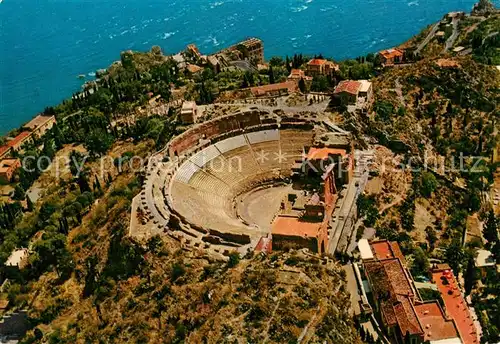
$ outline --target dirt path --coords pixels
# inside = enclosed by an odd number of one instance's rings
[[[403,200],[403,198],[399,196],[397,196],[397,197],[394,201],[389,204],[385,205],[379,212],[380,215],[387,210],[391,208],[400,204]]]
[[[399,77],[395,80],[395,84],[396,86],[395,91],[398,96],[398,98],[400,102],[403,107],[406,107],[406,103],[403,94],[402,89],[402,85],[400,82],[400,77]]]

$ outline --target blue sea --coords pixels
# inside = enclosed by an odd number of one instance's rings
[[[84,82],[76,77],[83,73],[89,81],[97,69],[104,68],[119,58],[120,52],[127,49],[148,50],[154,45],[160,45],[166,53],[177,53],[189,43],[196,43],[203,53],[211,53],[249,36],[255,36],[264,39],[266,57],[296,53],[313,54],[318,53],[338,59],[353,57],[399,44],[418,32],[425,26],[440,19],[445,12],[459,10],[469,11],[476,0],[163,0],[4,0],[0,5],[0,133],[1,135],[25,122],[49,105],[55,105],[79,89]]]

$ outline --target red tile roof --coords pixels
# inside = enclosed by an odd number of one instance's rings
[[[479,338],[471,316],[470,312],[458,286],[455,278],[451,270],[436,269],[432,273],[432,279],[437,285],[443,299],[446,309],[447,314],[454,319],[463,343],[466,344],[479,344]],[[444,283],[446,279],[447,284]]]
[[[273,92],[287,89],[288,92],[293,92],[297,91],[297,85],[295,82],[289,81],[291,82],[287,82],[272,84],[260,86],[250,88],[250,91],[255,95],[263,95],[269,92]]]
[[[325,64],[326,62],[327,64],[327,60],[323,59],[311,59],[308,63],[308,65],[316,66],[320,66]]]
[[[11,147],[7,145],[2,145],[4,146],[0,146],[0,157],[3,157],[11,148]]]
[[[27,138],[30,136],[31,136],[31,132],[27,131],[24,131],[19,134],[12,140],[7,143],[7,145],[11,147],[15,147],[21,143]]]
[[[361,82],[350,80],[344,80],[339,83],[335,89],[334,93],[336,94],[346,92],[352,94],[357,95],[361,86]]]
[[[330,156],[332,156],[339,155],[343,157],[343,156],[347,155],[347,151],[344,149],[325,148],[321,148],[311,147],[309,151],[307,157],[308,160],[321,160],[326,159]]]
[[[381,313],[386,323],[389,327],[393,326],[397,324],[397,319],[396,315],[395,310],[391,302],[381,302]]]
[[[381,262],[384,267],[387,274],[388,278],[387,282],[391,284],[395,294],[399,295],[412,296],[414,295],[412,287],[409,279],[405,272],[403,265],[399,259],[395,258],[396,259],[388,259],[381,261]]]
[[[397,258],[400,259],[404,266],[406,264],[405,257],[401,251],[399,246],[397,242],[390,242],[387,240],[382,240],[378,241],[374,241],[369,244],[376,258],[380,260]]]
[[[414,307],[425,334],[424,341],[434,341],[453,338],[460,338],[455,324],[452,319],[448,319],[437,301],[429,302],[415,305]]]
[[[402,57],[404,53],[403,50],[395,48],[391,49],[389,49],[381,51],[378,53],[381,55],[385,58],[388,59],[396,57]]]
[[[398,243],[396,242],[391,242],[390,245],[391,245],[392,253],[394,257],[400,259],[401,263],[405,266],[406,266],[406,262],[405,257],[402,252]]]
[[[422,334],[423,330],[419,322],[411,301],[408,297],[404,296],[396,296],[399,302],[393,306],[395,311],[396,317],[402,333],[405,335],[408,333],[413,335],[416,334]]]
[[[374,294],[375,298],[379,300],[383,319],[388,326],[398,325],[404,336],[406,333],[415,334],[424,334],[419,322],[415,311],[412,306],[414,294],[410,281],[399,258],[392,258],[379,261],[365,263],[365,269],[369,278]]]
[[[420,336],[426,342],[459,337],[456,320],[449,319],[436,301],[424,303],[415,300],[415,294],[412,281],[406,270],[404,263],[404,257],[397,242],[390,242],[386,240],[370,242],[371,249],[377,261],[365,262],[364,266],[374,294],[375,299],[379,300],[382,319],[388,327],[398,326],[404,336],[408,334]],[[444,295],[442,295],[448,310],[449,307]],[[456,311],[457,307],[453,305],[452,310]],[[463,342],[467,344],[474,342]]]
[[[8,151],[13,148],[18,148],[18,145],[22,143],[25,139],[31,136],[31,132],[27,131],[23,131],[10,141],[9,141],[4,145],[0,147],[0,157],[2,156]]]
[[[395,258],[392,252],[391,247],[391,246],[387,240],[382,241],[370,242],[370,246],[376,258],[380,260],[387,259]]]

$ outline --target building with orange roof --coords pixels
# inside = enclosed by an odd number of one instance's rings
[[[320,75],[333,76],[335,72],[339,70],[339,66],[333,62],[325,59],[311,59],[307,64],[307,75],[314,77]]]
[[[328,239],[328,231],[325,224],[322,222],[309,222],[297,217],[278,216],[273,223],[272,228],[272,245],[273,249],[283,249],[287,244],[292,243],[296,244],[298,246],[310,249],[312,252],[321,253],[325,252],[325,247],[327,247]]]
[[[357,104],[361,97],[365,103],[371,101],[373,93],[372,83],[366,80],[342,80],[337,86],[334,91],[334,98],[338,104],[347,105],[352,105]]]
[[[361,86],[361,84],[359,81],[351,80],[344,80],[339,83],[335,89],[334,93],[336,94],[347,93],[351,95],[357,96],[358,93]]]
[[[260,38],[251,37],[240,42],[230,47],[219,52],[219,54],[224,54],[235,55],[236,59],[246,60],[250,61],[253,65],[264,64],[264,47],[263,42]]]
[[[403,61],[404,51],[401,49],[396,48],[392,48],[390,49],[384,50],[379,52],[379,56],[380,56],[382,61],[382,65],[387,66],[391,66],[395,64],[402,63]]]
[[[32,132],[32,135],[35,135],[37,138],[42,136],[55,125],[56,121],[55,116],[50,116],[38,115],[22,127],[27,130]]]
[[[273,221],[271,231],[273,249],[282,249],[289,245],[294,245],[307,248],[316,253],[326,253],[328,246],[329,234],[328,230],[333,211],[338,199],[338,190],[344,185],[350,182],[351,171],[353,167],[350,157],[353,151],[328,146],[324,147],[314,147],[310,148],[304,162],[298,163],[299,167],[293,168],[292,181],[302,192],[288,195],[281,203],[280,211]]]
[[[447,344],[459,344],[463,342],[460,339],[457,327],[455,323],[452,319],[447,317],[444,311],[438,302],[425,302],[427,303],[417,304],[414,307],[418,318],[422,326],[424,333],[424,341],[432,343],[438,343],[442,341]]]
[[[364,263],[364,267],[373,295],[376,304],[374,308],[380,315],[383,323],[389,336],[396,338],[400,342],[422,342],[423,330],[418,320],[416,312],[412,306],[415,299],[415,293],[410,281],[400,260],[396,258],[378,260]]]
[[[4,146],[0,146],[0,158],[3,158],[9,156],[14,151],[19,151],[23,145],[27,143],[32,141],[32,133],[28,131],[23,131],[15,137],[7,142]]]
[[[347,155],[347,151],[344,149],[329,148],[327,147],[323,148],[315,147],[311,147],[307,155],[307,159],[310,160],[316,160],[318,159],[323,160],[327,159],[330,157],[338,156],[342,156],[343,157]]]
[[[19,134],[12,140],[7,143],[7,145],[11,147],[14,150],[20,150],[23,145],[27,143],[32,141],[32,137],[31,132],[27,131],[24,131]]]
[[[200,73],[203,69],[203,68],[197,65],[193,64],[188,64],[186,67],[186,68],[191,74],[195,74]]]
[[[464,344],[479,344],[480,340],[478,331],[475,326],[471,313],[463,296],[453,273],[450,267],[442,264],[441,266],[432,268],[432,280],[437,286],[445,305],[446,313],[454,320],[463,343]]]
[[[19,159],[4,159],[0,161],[0,182],[3,183],[9,183],[12,179],[16,171],[21,167],[21,163]]]
[[[376,258],[380,260],[396,258],[400,259],[403,265],[407,265],[403,254],[397,242],[391,242],[387,240],[379,240],[377,241],[371,241],[370,245]]]
[[[348,184],[352,179],[352,175],[354,162],[351,155],[347,150],[342,148],[322,147],[311,147],[306,156],[307,163],[303,166],[305,174],[309,174],[311,169],[317,171],[325,171],[325,173],[329,173],[335,175],[336,184]]]
[[[4,157],[8,156],[8,154],[12,151],[12,147],[8,146],[10,145],[4,144],[6,145],[0,146],[0,158],[4,158]]]
[[[301,79],[305,82],[305,86],[309,88],[312,82],[312,77],[306,75],[304,71],[300,69],[292,69],[288,77],[287,76],[287,81],[292,82],[299,83]]]
[[[462,343],[456,322],[445,313],[437,301],[425,302],[421,300],[412,278],[406,266],[406,262],[397,242],[390,242],[386,240],[369,242],[369,253],[367,247],[362,246],[364,259],[363,268],[369,283],[373,296],[376,311],[380,316],[383,325],[387,334],[399,343],[407,343],[458,344]]]
[[[298,88],[297,83],[291,81],[287,81],[287,82],[272,84],[260,86],[252,87],[249,89],[253,96],[258,97],[266,97],[279,96],[297,92]]]

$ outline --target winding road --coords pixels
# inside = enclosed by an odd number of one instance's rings
[[[424,41],[420,43],[415,51],[416,56],[417,55],[420,54],[421,50],[425,48],[425,47],[435,35],[439,28],[440,22],[438,22],[433,26],[431,30],[427,36],[424,40]]]
[[[458,29],[458,24],[460,20],[461,19],[455,18],[452,19],[452,23],[453,29],[452,35],[448,38],[445,44],[445,48],[443,49],[443,53],[447,52],[454,44],[459,35],[460,31]]]

